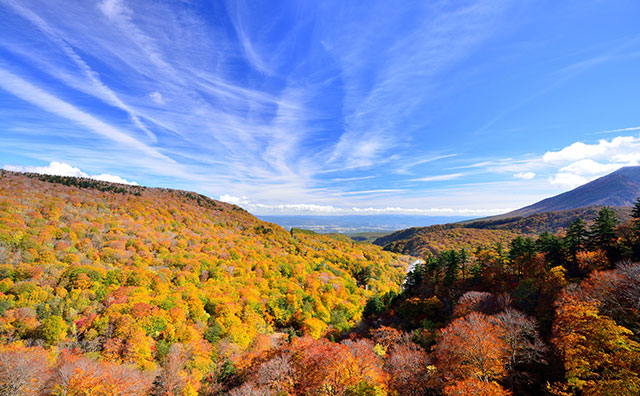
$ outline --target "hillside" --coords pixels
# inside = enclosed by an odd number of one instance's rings
[[[478,246],[494,246],[499,243],[504,246],[519,234],[508,230],[476,229],[471,228],[455,227],[450,228],[431,226],[433,227],[415,228],[401,231],[382,238],[377,239],[374,243],[384,247],[385,250],[398,253],[407,254],[416,257],[423,257],[427,255],[436,255],[445,250],[450,249],[472,249]]]
[[[485,244],[491,244],[508,242],[518,235],[533,235],[545,232],[556,233],[565,230],[575,218],[580,217],[588,223],[595,218],[600,207],[605,206],[612,207],[620,221],[627,221],[631,215],[631,207],[640,195],[640,166],[636,167],[626,167],[565,193],[541,201],[521,209],[504,214],[481,219],[424,227],[415,227],[402,230],[375,239],[373,243],[393,252],[416,255],[422,255],[427,251],[435,255],[447,247],[459,248]]]
[[[97,353],[108,360],[133,364],[145,370],[155,369],[174,342],[189,346],[193,370],[208,371],[209,354],[226,354],[252,346],[257,336],[284,330],[316,337],[328,331],[344,331],[358,321],[365,302],[370,295],[399,289],[409,259],[382,251],[379,247],[312,233],[288,232],[276,225],[260,221],[242,209],[191,192],[120,185],[86,179],[24,174],[2,171],[0,175],[0,342],[22,339]],[[51,332],[42,331],[50,324],[58,330]]]
[[[504,218],[490,218],[464,222],[458,225],[468,228],[472,228],[504,230],[508,230],[524,234],[539,234],[543,232],[555,233],[566,229],[575,218],[579,217],[588,223],[595,219],[600,207],[591,206],[582,208],[547,212],[523,216]],[[631,207],[613,207],[619,220],[624,221],[628,220],[631,215]]]
[[[252,395],[397,395],[458,394],[525,395],[543,394],[550,384],[565,394],[576,393],[575,377],[591,388],[601,386],[599,372],[612,373],[607,394],[632,395],[640,386],[637,299],[640,294],[640,266],[624,264],[640,258],[640,216],[616,226],[613,211],[603,207],[589,227],[573,223],[571,233],[530,238],[507,229],[471,228],[456,224],[399,231],[400,238],[386,247],[425,256],[425,262],[414,262],[405,277],[409,260],[338,234],[320,235],[308,230],[286,230],[259,220],[242,209],[191,192],[120,185],[81,179],[0,172],[0,394],[17,395],[233,396]],[[564,211],[510,221],[536,223],[570,216]],[[495,369],[486,382],[475,378],[488,358]],[[475,225],[488,227],[514,226],[507,221]],[[588,364],[589,370],[575,371],[576,364]],[[575,341],[575,333],[592,335]]]
[[[518,235],[536,235],[544,232],[557,233],[566,230],[572,221],[580,216],[588,225],[597,217],[599,207],[588,207],[575,209],[549,212],[518,217],[504,218],[492,218],[424,227],[416,227],[398,231],[375,239],[372,243],[383,247],[389,251],[416,256],[423,256],[428,252],[435,255],[449,248],[472,248],[480,245],[493,246],[497,243],[506,244]],[[618,207],[613,209],[621,222],[629,219],[631,215],[631,207]]]
[[[506,218],[524,216],[532,214],[594,206],[627,207],[632,206],[640,194],[640,166],[622,168],[610,174],[578,187],[570,191],[543,200],[526,207],[492,218]]]

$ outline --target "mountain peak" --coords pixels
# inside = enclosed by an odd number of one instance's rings
[[[525,216],[531,214],[593,206],[632,206],[640,194],[640,166],[627,166],[619,169],[608,175],[599,178],[569,191],[543,200],[528,206],[498,217],[508,217]]]

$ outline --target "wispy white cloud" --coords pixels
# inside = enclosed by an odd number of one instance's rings
[[[106,0],[101,2],[98,6],[101,11],[110,19],[128,18],[131,14],[131,10],[127,7],[122,0]]]
[[[363,136],[355,132],[343,133],[336,145],[331,157],[329,158],[329,162],[342,161],[346,167],[357,168],[368,167],[381,162],[380,157],[391,145],[391,139],[386,137],[381,134],[372,134],[369,136]]]
[[[157,104],[163,105],[167,103],[161,93],[154,91],[148,95],[151,100]]]
[[[351,191],[336,193],[334,194],[337,195],[366,195],[384,193],[394,193],[406,191],[406,189],[376,189],[374,190],[369,190]]]
[[[533,172],[521,172],[514,174],[515,179],[516,178],[527,180],[533,179],[534,178],[536,174]]]
[[[273,53],[271,56],[264,56],[259,49],[259,45],[249,31],[248,21],[245,21],[250,15],[247,9],[248,5],[246,3],[240,1],[228,3],[229,15],[245,57],[245,58],[252,67],[259,71],[270,75],[274,73],[274,66],[270,65],[267,59],[271,59],[272,63],[275,57]],[[261,26],[263,32],[269,28],[265,26]]]
[[[372,176],[349,177],[350,178],[332,178],[327,181],[334,182],[344,182],[351,181],[366,180],[371,179],[376,177],[374,176],[370,175]]]
[[[444,155],[440,155],[428,157],[413,161],[409,161],[403,160],[403,164],[396,169],[396,173],[402,174],[406,174],[411,169],[420,165],[437,161],[444,159],[455,157],[458,155],[456,154],[448,154]]]
[[[0,69],[0,87],[24,100],[45,110],[68,119],[89,129],[109,140],[135,149],[151,157],[165,161],[168,163],[176,163],[172,159],[168,158],[157,150],[137,140],[119,129],[108,124],[43,90],[15,75],[1,68]]]
[[[127,112],[134,124],[148,136],[154,142],[157,140],[155,135],[145,126],[135,110],[123,102],[119,96],[102,82],[99,74],[92,69],[82,58],[47,22],[32,11],[14,2],[8,2],[14,11],[18,13],[33,24],[54,43],[61,49],[66,56],[74,62],[88,80],[88,84],[84,82],[79,84],[73,81],[72,77],[53,68],[46,69],[48,72],[53,73],[56,77],[66,81],[86,91]],[[115,4],[110,7],[116,7]]]
[[[48,166],[28,166],[8,165],[4,165],[2,169],[18,172],[26,172],[50,175],[65,176],[88,178],[115,183],[134,185],[138,185],[138,183],[134,181],[129,181],[119,176],[107,174],[89,175],[78,168],[63,162],[52,161]]]
[[[307,215],[381,215],[385,214],[439,216],[445,215],[452,216],[485,216],[508,212],[512,208],[477,209],[461,208],[448,208],[444,207],[423,209],[419,208],[387,207],[376,208],[374,207],[339,207],[331,205],[305,204],[281,204],[273,205],[254,203],[246,196],[240,197],[236,197],[225,194],[218,198],[222,201],[238,205],[248,210],[253,213],[264,215],[272,214]]]
[[[633,131],[640,130],[640,126],[636,127],[631,127],[616,129],[605,130],[601,131],[594,132],[591,134],[607,134],[611,133],[628,132]]]
[[[341,77],[345,83],[344,103],[346,128],[333,151],[332,160],[342,160],[353,165],[368,166],[386,158],[388,152],[402,147],[402,138],[423,125],[413,125],[409,128],[400,126],[401,121],[417,110],[420,106],[436,97],[442,81],[438,77],[446,70],[467,57],[494,33],[495,22],[500,19],[508,5],[500,2],[479,2],[456,8],[445,7],[437,3],[424,3],[409,12],[402,8],[384,9],[384,18],[372,16],[382,11],[378,7],[367,4],[361,8],[354,6],[344,14],[351,16],[356,15],[370,25],[364,28],[349,21],[332,21],[332,24],[345,25],[348,32],[340,31],[323,41],[328,52],[340,61]],[[391,30],[397,31],[399,25],[405,28],[402,39],[390,43],[385,41],[384,32]],[[364,144],[364,150],[354,153],[357,144]],[[366,64],[363,59],[385,59]],[[363,76],[374,78],[372,82],[363,80]],[[424,18],[430,18],[430,23],[424,23]]]
[[[465,175],[462,173],[456,173],[454,174],[449,174],[433,176],[426,177],[413,179],[409,179],[408,181],[430,182],[435,181],[444,181],[456,179],[461,177]]]

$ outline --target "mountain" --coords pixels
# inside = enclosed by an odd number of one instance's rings
[[[397,231],[374,239],[371,243],[384,247],[385,250],[415,256],[421,256],[428,252],[435,255],[446,249],[474,248],[480,245],[493,246],[497,243],[505,245],[518,235],[529,236],[540,234],[544,232],[557,233],[567,229],[571,222],[578,217],[582,218],[586,223],[591,223],[597,216],[600,207],[591,206],[582,208],[563,210],[532,214],[527,216],[505,217],[497,216],[476,220],[423,227],[415,227]],[[631,207],[612,207],[620,221],[627,221],[631,215]]]
[[[366,300],[374,294],[399,291],[410,259],[383,251],[374,245],[307,232],[286,231],[279,226],[259,220],[241,208],[191,192],[108,183],[89,179],[28,174],[0,171],[0,344],[21,339],[30,345],[40,343],[90,352],[103,359],[131,364],[145,370],[155,370],[173,343],[186,345],[195,361],[207,361],[213,352],[224,354],[250,347],[257,338],[284,331],[317,337],[327,331],[344,331],[359,322]]]
[[[541,201],[532,205],[505,214],[479,219],[433,226],[408,228],[375,239],[373,243],[393,252],[414,255],[423,255],[427,252],[434,254],[449,248],[467,248],[479,245],[495,245],[495,243],[507,243],[518,235],[533,235],[545,232],[555,233],[566,229],[575,218],[580,217],[588,223],[595,218],[600,207],[609,206],[615,210],[619,219],[624,221],[630,217],[631,207],[640,195],[640,166],[622,168],[608,175],[595,180],[570,191]]]
[[[94,180],[0,171],[0,389],[10,389],[6,394],[116,394],[126,396],[175,395],[291,395],[324,394],[331,388],[341,395],[441,394],[451,388],[442,381],[443,373],[457,373],[465,363],[459,357],[461,352],[483,363],[493,349],[506,352],[491,357],[497,367],[508,367],[521,382],[492,382],[488,394],[541,394],[552,383],[562,386],[562,366],[547,364],[547,352],[561,344],[560,362],[568,370],[576,365],[571,356],[600,370],[603,353],[612,355],[604,369],[620,377],[614,387],[632,395],[638,388],[620,388],[637,379],[637,315],[631,315],[633,299],[640,291],[637,263],[608,271],[615,263],[637,261],[638,241],[622,236],[613,247],[599,244],[600,237],[580,248],[574,256],[563,254],[561,234],[505,246],[509,240],[528,230],[562,226],[571,217],[595,214],[595,207],[548,212],[503,220],[486,220],[409,229],[382,240],[386,249],[423,255],[482,244],[489,248],[444,254],[422,266],[419,260],[382,251],[378,246],[355,242],[344,235],[283,228],[260,220],[240,208],[192,192],[108,183]],[[601,343],[611,332],[574,341],[576,332],[592,334],[594,327],[616,330],[617,350]],[[510,365],[520,349],[527,350],[527,365]],[[475,395],[484,383],[474,378],[471,388],[457,393]],[[629,232],[628,222],[617,230]],[[569,293],[561,292],[570,280]]]
[[[459,223],[455,225],[469,228],[503,230],[508,230],[523,234],[539,234],[543,232],[557,233],[567,228],[574,219],[579,217],[588,223],[595,219],[601,206],[591,206],[582,208],[553,211],[533,214],[525,216],[507,217],[497,216]],[[611,207],[616,213],[619,220],[624,221],[630,218],[631,214],[631,207]]]
[[[518,217],[539,213],[572,209],[595,206],[623,207],[632,205],[640,195],[640,166],[622,168],[612,173],[585,184],[570,191],[554,196],[520,209],[498,216],[491,217],[490,219]]]
[[[413,228],[376,239],[373,243],[384,247],[385,250],[417,257],[423,257],[427,255],[436,255],[445,250],[454,249],[458,250],[462,248],[473,249],[481,245],[488,246],[494,246],[499,243],[505,246],[519,234],[510,230],[480,229],[457,227],[448,228],[435,226],[429,227]]]

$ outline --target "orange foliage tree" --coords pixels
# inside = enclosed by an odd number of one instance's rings
[[[505,377],[507,373],[505,365],[509,356],[508,346],[504,340],[505,330],[488,316],[477,312],[473,312],[464,317],[456,319],[448,326],[440,332],[438,341],[434,349],[437,365],[446,382],[454,386],[457,382],[470,380],[470,379],[488,384]]]
[[[314,340],[308,337],[303,337],[294,341],[292,345],[292,361],[296,374],[296,393],[302,395],[342,395],[350,389],[356,389],[360,383],[365,383],[379,389],[386,389],[386,379],[382,367],[382,361],[373,351],[373,343],[363,340],[338,344],[330,342],[324,339]]]

